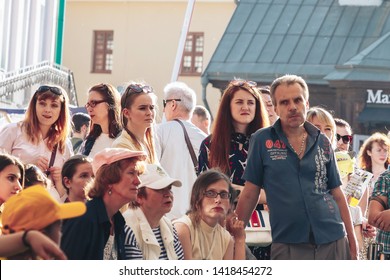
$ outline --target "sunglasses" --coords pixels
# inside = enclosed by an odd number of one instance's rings
[[[146,85],[134,84],[130,84],[127,89],[128,89],[129,92],[134,93],[151,93],[153,92],[153,88],[150,86]]]
[[[164,98],[163,103],[163,107],[165,108],[168,102],[175,101],[181,101],[181,99],[167,99],[165,100]]]
[[[35,93],[41,93],[49,91],[55,94],[56,95],[61,96],[62,94],[62,93],[61,89],[57,87],[53,87],[45,85],[44,85],[42,86],[41,86],[37,89]]]
[[[221,192],[216,192],[212,190],[208,190],[210,191],[205,191],[204,194],[207,198],[217,198],[218,194],[219,195],[221,199],[229,199],[231,197],[231,193],[225,191]]]
[[[95,108],[96,106],[97,105],[104,102],[107,102],[107,100],[92,100],[90,101],[85,104],[85,108],[92,107],[90,108]]]
[[[341,136],[338,134],[336,134],[337,141],[339,141],[341,138],[343,142],[345,144],[351,143],[353,138],[351,135],[347,135]]]
[[[241,87],[246,85],[247,86],[252,87],[256,87],[257,85],[257,83],[253,81],[243,80],[233,80],[229,82],[231,83],[230,84],[234,86]]]

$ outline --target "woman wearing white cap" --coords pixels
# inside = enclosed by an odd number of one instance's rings
[[[87,195],[91,200],[86,203],[87,207],[87,211],[85,215],[75,219],[67,221],[63,226],[63,234],[61,246],[69,259],[103,260],[124,259],[124,230],[125,222],[122,215],[119,210],[124,205],[136,199],[138,186],[140,182],[139,176],[143,171],[146,153],[142,151],[133,151],[121,148],[107,148],[102,151],[97,153],[92,162],[95,179],[92,183]]]
[[[127,226],[125,229],[126,236],[125,241],[125,251],[126,259],[145,259],[149,260],[158,259],[167,259],[174,260],[183,259],[184,255],[183,250],[176,231],[168,218],[163,216],[172,210],[173,200],[172,186],[179,187],[182,185],[180,181],[172,178],[159,166],[154,164],[148,164],[144,174],[140,176],[142,183],[138,191],[137,200],[130,203],[130,208],[123,213]]]

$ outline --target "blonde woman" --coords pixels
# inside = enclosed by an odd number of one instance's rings
[[[113,143],[112,147],[119,148],[126,148],[132,150],[138,150],[147,152],[148,156],[147,161],[149,163],[157,163],[157,159],[155,150],[155,146],[153,138],[153,127],[155,119],[156,109],[156,102],[157,98],[152,87],[145,83],[141,83],[131,82],[127,87],[121,98],[121,120],[123,128],[122,132],[118,138]]]
[[[307,115],[307,120],[310,122],[319,129],[322,133],[326,135],[330,141],[332,145],[332,148],[335,149],[337,145],[336,138],[336,125],[332,115],[326,110],[324,108],[318,107],[312,107],[308,110]]]

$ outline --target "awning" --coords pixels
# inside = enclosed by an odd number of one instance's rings
[[[358,117],[358,121],[364,123],[369,123],[367,122],[376,123],[390,123],[390,106],[388,107],[365,107]]]

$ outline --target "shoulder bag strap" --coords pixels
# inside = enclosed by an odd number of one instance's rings
[[[198,163],[197,158],[194,151],[193,147],[191,143],[187,132],[184,125],[180,120],[176,119],[173,120],[177,122],[181,125],[181,126],[183,130],[185,140],[189,151],[192,159],[195,170],[197,171],[198,167]]]
[[[49,163],[48,169],[53,166],[55,159],[57,151],[58,145],[57,143],[53,148],[51,155],[51,157]],[[51,174],[49,173],[51,172],[47,171],[44,173],[48,176]]]

